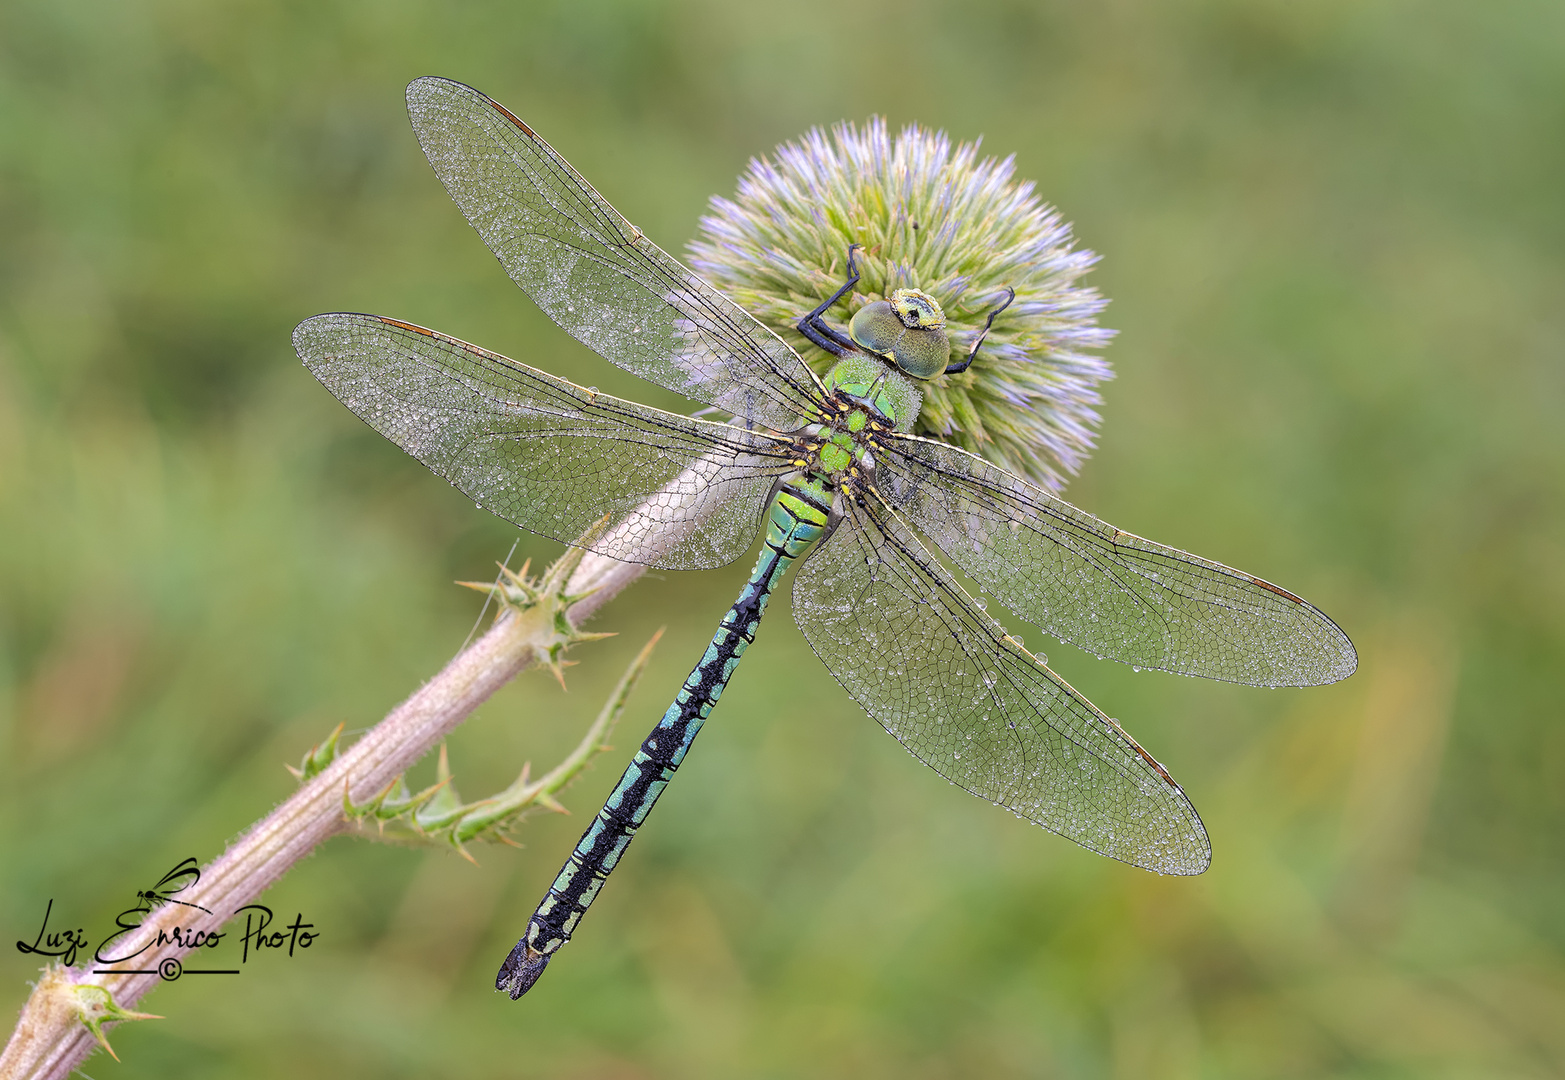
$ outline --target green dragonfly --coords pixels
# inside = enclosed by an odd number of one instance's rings
[[[623,523],[587,545],[604,556],[666,569],[714,569],[742,556],[765,527],[755,570],[673,703],[653,729],[559,874],[497,975],[496,987],[519,998],[567,941],[675,771],[730,678],[785,570],[804,558],[793,588],[794,615],[811,647],[849,694],[919,760],[961,787],[1092,850],[1162,874],[1200,874],[1211,862],[1208,836],[1188,797],[1154,758],[984,611],[933,549],[1018,616],[1090,652],[1141,667],[1262,686],[1325,684],[1349,676],[1358,661],[1348,637],[1316,607],[1262,579],[1119,530],[966,451],[910,433],[921,401],[916,382],[982,362],[980,334],[954,364],[939,303],[909,288],[862,307],[844,333],[823,316],[858,281],[852,249],[843,286],[797,323],[806,337],[840,359],[823,379],[770,330],[645,238],[522,121],[483,94],[453,81],[425,77],[408,86],[409,116],[427,157],[459,207],[510,275],[559,326],[617,366],[734,417],[731,423],[679,415],[596,392],[445,335],[398,320],[361,314],[323,314],[299,324],[292,341],[308,368],[341,402],[480,505],[523,528],[568,543],[606,514]],[[996,295],[989,325],[1011,298]]]

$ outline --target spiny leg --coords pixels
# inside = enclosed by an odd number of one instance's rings
[[[796,328],[814,344],[840,358],[851,352],[855,352],[859,349],[848,336],[829,326],[821,316],[859,283],[860,276],[855,259],[855,253],[862,245],[854,243],[848,248],[848,277],[844,284],[823,302],[797,322]]]
[[[966,370],[971,364],[976,353],[992,327],[995,318],[1013,302],[1016,294],[1014,288],[1006,286],[1007,298],[989,313],[985,326],[977,338],[973,343],[962,361],[953,363],[946,368],[944,373],[948,375],[959,373]]]

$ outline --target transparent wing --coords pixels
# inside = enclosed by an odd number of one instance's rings
[[[1117,725],[1006,634],[1001,626],[981,611],[893,510],[851,504],[840,526],[805,563],[794,586],[794,614],[806,639],[845,689],[917,758],[957,785],[1092,850],[1159,873],[1198,874],[1210,863],[1210,845],[1197,813],[1170,776]]]
[[[425,77],[408,85],[409,117],[430,163],[466,217],[512,277],[557,324],[612,363],[681,394],[773,428],[788,430],[813,413],[814,378],[800,359],[777,336],[644,237],[524,123],[488,97],[461,83]]]
[[[1142,667],[1265,687],[1319,685],[1343,679],[1356,669],[1357,655],[1346,634],[1322,612],[1295,595],[1251,575],[1117,529],[970,453],[944,444],[910,437],[898,440],[879,458],[879,489],[958,566],[1013,611],[1057,637],[1093,653]]]
[[[769,455],[773,440],[737,427],[689,418],[597,393],[434,331],[373,315],[329,314],[308,319],[295,329],[292,342],[305,365],[341,401],[372,426],[488,510],[528,530],[569,543],[605,514],[623,522],[589,547],[615,559],[674,569],[712,568],[741,556],[751,544],[774,478],[791,466]]]

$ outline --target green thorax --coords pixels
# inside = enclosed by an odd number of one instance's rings
[[[845,357],[825,377],[826,399],[818,421],[795,432],[800,481],[830,502],[832,493],[874,473],[874,450],[879,440],[890,433],[911,431],[922,398],[909,379],[876,357],[862,354]]]
[[[826,392],[845,410],[834,426],[856,435],[875,427],[909,433],[917,417],[923,398],[910,379],[877,357],[865,354],[845,356],[825,377]]]
[[[829,502],[833,493],[873,476],[876,445],[891,432],[908,432],[916,419],[922,397],[907,377],[869,354],[844,357],[825,378],[826,402],[819,422],[810,424],[796,432],[800,483],[807,485],[813,493]]]

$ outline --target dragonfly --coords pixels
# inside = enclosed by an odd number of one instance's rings
[[[861,307],[844,331],[824,316],[859,280],[851,248],[842,287],[797,322],[801,333],[838,359],[820,378],[783,340],[633,227],[527,124],[484,94],[451,79],[419,78],[407,87],[409,117],[428,160],[465,216],[509,274],[554,322],[609,362],[733,419],[680,415],[596,391],[411,322],[367,314],[322,314],[299,324],[292,342],[308,369],[350,410],[486,509],[525,529],[569,544],[607,514],[623,524],[584,542],[598,554],[668,570],[712,569],[739,559],[764,534],[754,570],[673,702],[652,729],[564,865],[497,974],[496,987],[519,999],[567,942],[684,758],[755,636],[769,599],[794,563],[793,615],[815,653],[846,691],[917,759],[960,787],[1091,850],[1160,874],[1201,874],[1212,858],[1209,837],[1189,798],[1157,760],[993,618],[956,575],[962,574],[1016,615],[1091,653],[1147,668],[1259,686],[1313,686],[1346,678],[1358,664],[1350,639],[1332,620],[1297,595],[1252,575],[1120,530],[967,451],[911,433],[923,381],[984,361],[980,334],[956,362],[937,299],[905,288]],[[995,296],[985,334],[1010,297]]]
[[[141,910],[147,910],[165,903],[174,903],[211,913],[210,909],[195,903],[176,899],[173,894],[191,887],[199,882],[201,875],[199,865],[194,857],[187,857],[162,877],[156,885],[146,890],[137,890],[137,899],[147,906]]]

